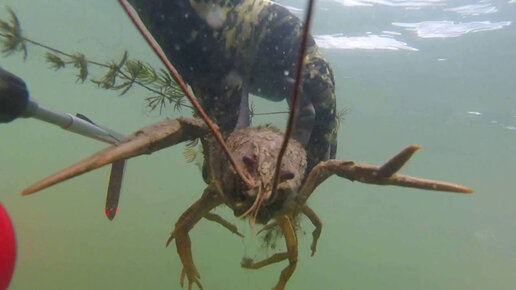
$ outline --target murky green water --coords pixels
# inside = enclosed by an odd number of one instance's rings
[[[317,254],[310,259],[311,226],[304,221],[306,234],[300,236],[300,261],[287,289],[513,289],[516,281],[516,197],[515,193],[516,135],[516,5],[510,1],[368,1],[320,0],[313,32],[318,37],[335,72],[339,107],[348,107],[350,111],[339,131],[338,158],[379,164],[408,144],[417,143],[424,147],[402,171],[407,174],[456,182],[473,187],[476,192],[471,196],[358,184],[334,177],[320,186],[309,202],[325,223]],[[18,239],[18,259],[11,289],[178,289],[181,264],[173,247],[165,248],[164,243],[178,216],[200,196],[204,186],[199,169],[183,160],[183,145],[129,161],[126,173],[119,213],[112,223],[103,214],[109,168],[98,170],[28,197],[21,197],[20,191],[28,185],[104,147],[102,143],[81,137],[34,120],[18,120],[0,127],[0,200],[12,216]],[[99,61],[116,60],[125,49],[130,55],[155,65],[159,63],[114,0],[64,1],[1,0],[0,17],[7,18],[6,4],[18,14],[26,36],[69,52],[80,51]],[[169,109],[161,116],[146,111],[144,98],[149,94],[142,89],[134,89],[124,97],[96,88],[92,83],[76,84],[73,69],[53,72],[44,61],[44,50],[29,45],[29,57],[24,63],[19,55],[0,58],[0,65],[25,79],[34,99],[48,107],[65,112],[81,112],[97,122],[127,134],[145,125],[180,115]],[[216,225],[203,220],[191,233],[194,255],[205,289],[269,289],[276,281],[283,264],[256,271],[243,270],[240,266],[242,256],[263,257],[273,252],[262,250],[246,222],[238,222],[239,228],[247,237],[242,240]],[[259,111],[285,110],[286,105],[253,99]],[[283,127],[285,117],[255,117],[255,124],[273,121]],[[280,1],[291,6],[302,7],[301,1]],[[222,208],[216,211],[230,219],[232,213]],[[101,71],[92,70],[91,74],[101,76]]]

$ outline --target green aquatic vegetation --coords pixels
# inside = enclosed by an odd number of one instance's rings
[[[173,103],[174,109],[178,111],[184,106],[191,107],[187,105],[182,91],[176,83],[168,72],[161,68],[157,73],[153,68],[149,66],[145,66],[146,71],[144,71],[143,77],[149,80],[152,80],[152,83],[155,89],[160,91],[160,94],[152,96],[146,98],[149,108],[152,110],[156,109],[159,105],[160,111],[166,106],[166,103],[171,104]]]
[[[74,67],[78,69],[77,77],[77,81],[84,83],[88,78],[89,73],[88,66],[90,62],[83,53],[76,53],[71,55],[62,53],[60,54],[66,55],[67,59],[65,60],[56,53],[48,52],[45,56],[46,60],[54,70],[59,70],[66,67],[67,64],[71,64]],[[57,51],[57,49],[54,50]]]
[[[29,44],[48,51],[45,57],[51,68],[55,70],[59,70],[64,69],[70,66],[77,70],[76,76],[78,82],[84,83],[88,79],[99,87],[105,89],[118,91],[120,95],[124,95],[132,88],[136,85],[143,87],[152,94],[146,97],[147,106],[151,111],[159,109],[160,113],[168,105],[173,105],[174,110],[179,111],[184,107],[192,108],[184,101],[184,95],[169,73],[162,69],[158,70],[139,60],[128,58],[128,53],[125,51],[118,62],[112,61],[102,62],[93,60],[89,58],[83,53],[79,52],[73,53],[69,53],[48,45],[29,38],[23,35],[21,25],[19,19],[13,9],[7,8],[9,15],[9,20],[4,20],[0,19],[0,43],[2,47],[1,51],[7,56],[21,51],[23,54],[23,59],[26,60],[28,56],[28,52],[27,47]],[[99,78],[89,78],[90,74],[89,67],[93,66],[108,70]]]
[[[116,78],[119,72],[127,61],[128,54],[127,51],[124,51],[121,60],[117,63],[113,61],[112,60],[109,64],[109,69],[103,77],[98,80],[93,80],[91,81],[95,83],[99,86],[105,89],[109,89],[114,87],[116,83]]]
[[[271,222],[258,231],[257,233],[260,237],[261,242],[261,246],[263,250],[269,250],[269,249],[273,250],[277,248],[277,243],[280,239],[284,237],[281,229],[276,222]],[[293,223],[296,232],[300,235],[306,235],[306,233],[303,229],[301,225],[301,216],[297,215],[294,220]]]
[[[26,59],[28,54],[27,50],[26,41],[22,35],[22,31],[20,23],[14,11],[9,8],[7,8],[10,17],[8,21],[0,20],[0,35],[4,38],[2,42],[2,52],[8,55],[14,52],[19,51],[23,51],[23,58]]]
[[[336,112],[336,120],[337,124],[336,129],[337,131],[340,127],[340,126],[345,119],[345,116],[349,113],[349,109],[345,107]]]
[[[71,57],[71,61],[74,67],[78,69],[79,71],[77,75],[77,81],[79,81],[83,82],[87,79],[88,75],[88,63],[84,54],[80,53],[76,53]]]
[[[190,163],[194,161],[196,159],[197,155],[197,153],[195,149],[191,148],[187,148],[183,153],[184,157],[186,162]]]
[[[65,67],[66,63],[58,56],[52,53],[48,52],[46,55],[46,61],[51,64],[52,68],[53,68],[56,70],[58,70]]]
[[[193,163],[202,171],[203,164],[204,160],[204,154],[203,147],[201,143],[199,138],[196,138],[196,139],[186,142],[185,146],[186,146],[185,150],[183,151],[183,155],[186,162],[189,163]]]

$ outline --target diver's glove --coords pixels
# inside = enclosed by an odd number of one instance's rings
[[[25,83],[22,79],[0,67],[0,123],[7,123],[19,117],[26,109],[29,99],[29,93]]]

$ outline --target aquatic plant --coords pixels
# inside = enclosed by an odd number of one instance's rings
[[[55,70],[60,70],[71,66],[77,70],[77,82],[83,83],[89,79],[92,83],[96,84],[99,88],[118,91],[120,95],[124,95],[135,85],[142,87],[153,94],[145,98],[147,102],[147,106],[151,111],[159,109],[160,114],[167,105],[172,105],[175,111],[179,111],[184,107],[192,108],[191,106],[185,103],[184,95],[177,84],[165,70],[161,69],[156,69],[148,64],[136,59],[129,59],[127,51],[123,52],[119,62],[112,61],[102,62],[90,59],[82,52],[70,53],[24,36],[19,19],[15,12],[11,9],[7,8],[9,19],[6,20],[0,19],[0,43],[2,46],[1,52],[8,56],[18,52],[22,52],[24,61],[28,56],[28,45],[32,45],[44,49],[48,51],[45,57],[51,68]],[[94,66],[108,70],[99,78],[90,78],[89,66]]]
[[[18,18],[11,8],[7,8],[11,18],[7,21],[0,20],[0,28],[1,36],[5,39],[1,42],[3,47],[1,51],[9,55],[10,54],[17,51],[23,51],[23,58],[26,59],[28,54],[26,44],[25,38],[23,38],[20,24]]]

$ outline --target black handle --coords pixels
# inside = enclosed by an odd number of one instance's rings
[[[7,123],[19,117],[26,109],[29,99],[29,93],[25,83],[22,79],[11,73],[6,71],[0,67],[0,123]]]

